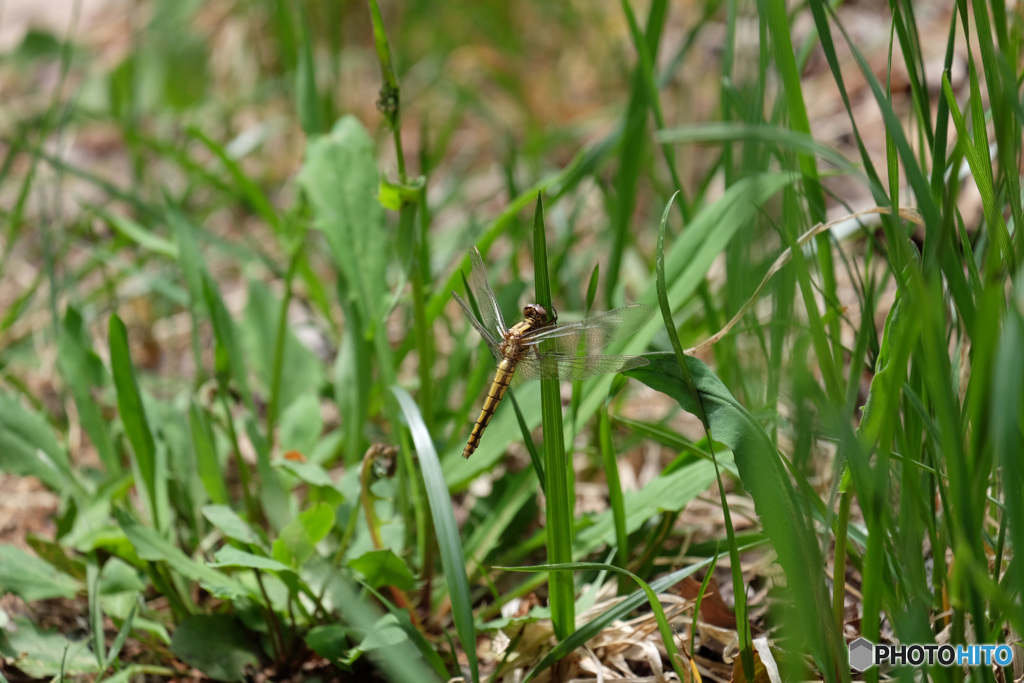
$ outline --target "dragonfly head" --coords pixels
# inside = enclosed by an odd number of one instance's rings
[[[550,319],[547,311],[542,305],[532,303],[526,305],[523,310],[524,319],[535,325],[539,326],[548,324],[555,319]]]

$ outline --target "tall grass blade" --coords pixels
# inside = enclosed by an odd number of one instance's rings
[[[607,408],[599,413],[599,440],[603,466],[608,488],[609,506],[614,520],[616,544],[616,562],[618,566],[624,569],[628,566],[629,550],[628,535],[626,529],[626,514],[619,474],[617,456],[612,439],[610,421]],[[627,576],[620,574],[619,587],[619,595],[624,595],[628,588]]]
[[[685,411],[698,415],[702,405],[707,415],[706,426],[716,439],[732,448],[742,480],[753,498],[758,515],[785,571],[790,592],[800,621],[796,629],[803,634],[805,644],[823,675],[830,680],[841,680],[845,675],[838,666],[845,661],[845,647],[830,617],[830,604],[823,577],[818,570],[823,561],[812,529],[808,527],[806,510],[810,507],[793,488],[785,463],[769,437],[749,412],[738,403],[728,390],[705,364],[692,357],[685,358],[693,384],[687,382],[673,353],[648,354],[650,365],[623,373],[673,398]],[[694,388],[700,397],[700,406],[693,399]]]
[[[613,299],[618,283],[622,257],[627,245],[636,204],[637,188],[647,152],[647,124],[649,90],[646,86],[643,70],[650,65],[641,59],[634,68],[630,94],[622,124],[624,135],[619,155],[619,162],[615,182],[615,202],[610,226],[613,236],[605,282],[605,300],[608,309],[614,308],[615,303]],[[667,3],[661,0],[651,3],[648,19],[646,34],[643,39],[650,54],[656,54],[667,12]]]
[[[452,614],[458,635],[469,663],[472,681],[480,681],[476,653],[476,634],[468,579],[465,568],[465,560],[458,528],[453,515],[450,496],[431,437],[423,421],[418,408],[409,394],[399,387],[392,387],[391,391],[397,400],[408,425],[418,457],[441,557],[447,587],[452,603]]]
[[[107,424],[104,420],[98,404],[93,397],[93,391],[101,388],[110,382],[109,376],[102,362],[93,349],[81,315],[76,308],[69,306],[66,310],[58,346],[58,368],[64,381],[70,388],[81,423],[109,474],[118,476],[123,469]]]
[[[697,408],[696,414],[704,426],[717,481],[728,541],[733,585],[738,639],[744,675],[749,681],[755,675],[753,655],[752,638],[746,602],[746,592],[734,529],[718,462],[714,452],[709,420],[689,367],[677,333],[668,296],[665,275],[664,241],[669,214],[676,196],[672,196],[666,205],[660,222],[656,247],[656,285],[659,305],[665,327],[672,345],[678,367],[690,392],[692,404]]]
[[[113,314],[110,319],[109,330],[111,369],[117,393],[119,412],[134,455],[132,461],[141,479],[139,490],[151,519],[158,528],[165,528],[169,521],[158,512],[158,499],[162,497],[157,494],[156,448],[137,381],[128,345],[127,328],[117,315]]]
[[[572,561],[573,509],[575,499],[569,462],[565,453],[560,392],[558,380],[541,379],[541,406],[544,437],[544,471],[546,478],[546,527],[549,564],[564,564]],[[564,641],[575,629],[575,593],[572,575],[560,572],[549,574],[549,599],[556,638]],[[548,311],[553,311],[547,264],[546,239],[542,200],[538,194],[534,223],[534,253],[536,301]]]

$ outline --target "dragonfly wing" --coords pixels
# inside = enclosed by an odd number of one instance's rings
[[[476,330],[483,338],[495,359],[500,359],[499,343],[492,332],[486,329],[480,321],[476,317],[468,305],[458,294],[453,291],[452,294],[465,313],[469,321]]]
[[[506,325],[495,296],[487,280],[485,267],[478,249],[474,246],[470,252],[471,262],[471,269],[469,284],[479,309],[482,323],[493,335],[502,336],[507,329]]]
[[[643,366],[648,365],[649,361],[644,356],[613,355],[567,356],[551,353],[539,353],[534,350],[518,363],[515,373],[521,380],[544,379],[557,379],[565,381],[581,381],[599,375],[621,372]]]
[[[575,357],[578,353],[596,350],[631,334],[647,323],[654,314],[654,309],[644,304],[635,304],[614,309],[577,322],[559,323],[552,327],[543,329],[530,336],[528,343],[532,345],[545,342],[543,348],[571,357]]]

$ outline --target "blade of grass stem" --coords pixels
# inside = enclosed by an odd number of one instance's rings
[[[608,310],[615,306],[613,299],[618,284],[622,258],[631,232],[630,225],[634,215],[638,183],[641,175],[646,151],[647,133],[646,128],[650,91],[645,85],[643,70],[648,66],[642,58],[634,67],[630,95],[622,123],[624,136],[619,155],[619,162],[615,180],[614,204],[610,227],[613,237],[605,280],[605,299]],[[642,37],[634,36],[635,40],[642,40],[649,52],[656,55],[667,12],[667,3],[660,0],[651,4],[648,16],[646,35]]]
[[[612,439],[608,409],[607,405],[599,414],[599,436],[601,455],[607,483],[609,502],[614,521],[616,540],[616,562],[619,567],[624,568],[628,566],[629,551],[628,536],[626,529],[626,517],[618,468],[617,456]],[[618,595],[625,595],[628,589],[628,576],[620,573],[619,580]]]
[[[692,399],[699,410],[697,416],[703,425],[715,471],[727,535],[733,584],[738,638],[744,674],[749,681],[754,678],[754,665],[751,633],[749,619],[747,615],[746,594],[736,539],[723,482],[715,453],[707,415],[686,361],[672,316],[672,311],[668,298],[665,274],[664,240],[669,213],[676,196],[674,193],[665,207],[659,226],[656,250],[656,284],[659,304],[665,326],[686,384],[690,388]]]
[[[110,319],[109,330],[111,370],[117,392],[118,408],[125,431],[132,446],[134,468],[141,478],[141,486],[137,487],[142,495],[150,517],[157,528],[163,529],[169,520],[162,519],[157,507],[158,496],[156,489],[156,448],[140,392],[128,345],[127,328],[117,315],[113,314]]]
[[[547,548],[549,564],[556,565],[572,561],[573,516],[574,490],[565,451],[559,383],[556,379],[542,379],[541,384],[541,404],[544,439],[544,471],[547,481],[545,489]],[[575,628],[575,594],[572,574],[556,572],[549,576],[549,600],[556,637],[560,640],[567,638]],[[547,264],[546,240],[542,200],[538,193],[534,222],[534,253],[536,301],[548,311],[553,311]]]
[[[452,613],[458,635],[469,664],[473,682],[480,680],[476,652],[476,634],[468,579],[465,569],[465,561],[460,537],[452,509],[450,495],[441,470],[439,461],[432,439],[412,398],[401,387],[393,386],[391,390],[396,399],[408,425],[418,455],[428,503],[433,521],[445,578],[452,604]]]

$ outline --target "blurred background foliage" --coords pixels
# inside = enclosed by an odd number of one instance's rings
[[[316,0],[10,0],[0,5],[0,610],[0,651],[8,670],[43,679],[63,673],[122,680],[199,671],[216,680],[242,680],[259,670],[281,679],[507,680],[698,674],[721,679],[850,678],[844,641],[1017,643],[1024,622],[1013,545],[1024,542],[1020,258],[1020,14],[1003,3],[817,2],[447,2],[369,3]],[[612,351],[652,354],[650,368],[562,387],[562,397],[525,384],[499,412],[472,460],[458,457],[495,367],[453,303],[476,243],[507,319],[546,284],[566,320],[640,300],[664,315]],[[541,438],[556,423],[566,432],[564,456]],[[1021,675],[977,667],[973,679]]]

